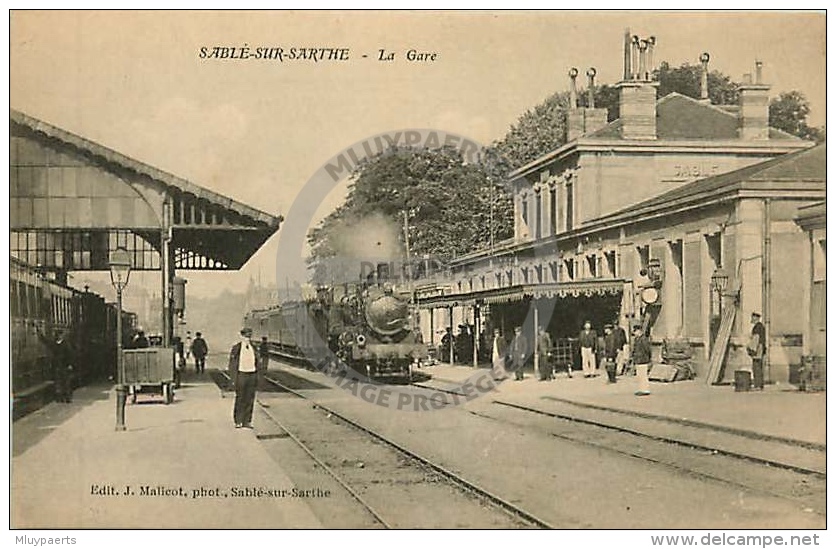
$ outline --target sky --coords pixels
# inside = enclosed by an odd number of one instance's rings
[[[406,128],[435,128],[470,137],[484,144],[500,138],[524,111],[568,86],[568,68],[597,68],[599,83],[617,83],[621,73],[624,27],[641,36],[657,36],[656,61],[697,63],[701,51],[711,53],[711,67],[739,81],[759,58],[772,96],[788,90],[802,90],[812,105],[810,124],[824,125],[826,100],[825,16],[817,13],[573,12],[224,12],[13,11],[10,18],[10,107],[272,214],[286,214],[300,190],[325,161],[353,143],[382,132]],[[288,273],[276,272],[279,232],[238,273],[177,273],[189,279],[188,291],[205,297],[222,288],[244,287],[250,277],[282,285]],[[201,59],[201,47],[349,48],[348,62]],[[408,62],[404,56],[409,49],[436,54],[434,62]],[[342,201],[341,191],[322,198],[320,217]],[[380,49],[395,53],[395,61],[378,61]],[[138,277],[157,289],[158,275]]]

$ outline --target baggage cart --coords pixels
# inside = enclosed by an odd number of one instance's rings
[[[160,394],[167,405],[173,401],[173,392],[175,377],[175,370],[174,349],[165,347],[151,347],[139,349],[123,350],[124,384],[131,388],[131,401],[135,404],[138,392],[154,394]]]

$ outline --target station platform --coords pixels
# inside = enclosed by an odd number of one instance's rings
[[[599,369],[599,376],[585,379],[581,371],[576,371],[570,380],[564,372],[558,372],[554,381],[539,382],[529,370],[522,381],[514,381],[512,377],[498,387],[495,398],[522,405],[530,405],[551,399],[604,410],[717,427],[721,429],[746,432],[764,437],[798,441],[819,447],[826,446],[826,392],[801,392],[794,385],[777,384],[767,385],[763,391],[735,392],[733,386],[708,386],[700,379],[667,383],[651,382],[651,396],[636,397],[637,381],[634,376],[619,377],[617,383],[608,385],[606,373]],[[453,387],[473,374],[474,367],[441,363],[418,370],[431,376],[434,383]]]
[[[171,528],[234,529],[316,528],[322,526],[304,498],[282,496],[236,496],[233,488],[292,489],[292,483],[279,464],[266,453],[253,430],[233,428],[232,413],[233,400],[223,396],[208,374],[188,374],[170,406],[154,395],[139,395],[137,403],[126,405],[126,431],[115,432],[115,393],[111,384],[78,388],[71,404],[52,403],[12,424],[10,526],[16,529],[54,528],[71,529],[88,528],[167,529]]]

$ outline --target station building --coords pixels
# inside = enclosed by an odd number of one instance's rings
[[[448,278],[428,281],[416,288],[425,336],[437,343],[439,331],[463,321],[475,325],[476,333],[498,327],[508,336],[513,325],[522,325],[532,341],[535,323],[546,325],[554,338],[576,337],[587,318],[601,334],[603,323],[616,322],[627,328],[637,323],[645,326],[658,353],[665,339],[686,339],[695,353],[698,377],[717,383],[751,362],[745,352],[751,311],[761,313],[769,334],[768,375],[771,381],[787,380],[790,364],[799,363],[804,346],[803,275],[798,266],[810,262],[809,238],[794,220],[803,207],[825,199],[825,145],[818,146],[768,126],[769,86],[763,83],[761,62],[739,88],[739,106],[711,105],[707,90],[708,56],[703,54],[702,99],[695,99],[675,93],[657,99],[658,82],[651,80],[649,52],[629,39],[625,43],[624,79],[618,83],[620,118],[608,123],[605,109],[577,107],[576,70],[571,71],[567,142],[508,175],[513,192],[516,231],[512,239],[453,260]],[[594,71],[590,71],[589,90],[594,86]]]

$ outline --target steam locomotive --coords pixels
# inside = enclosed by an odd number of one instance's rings
[[[320,286],[306,299],[285,302],[272,308],[252,311],[245,316],[244,326],[252,329],[254,340],[266,340],[271,353],[293,360],[322,361],[325,356],[330,368],[342,369],[348,367],[370,379],[412,379],[412,365],[427,356],[427,347],[421,340],[420,331],[416,328],[407,292],[399,291],[389,284],[357,284]]]
[[[116,324],[117,308],[95,293],[76,290],[56,280],[51,280],[32,266],[10,257],[10,304],[11,384],[13,417],[17,418],[36,409],[52,399],[55,379],[52,346],[56,333],[61,332],[73,353],[73,383],[79,385],[112,376],[116,360]],[[136,314],[123,311],[123,341],[129,340],[138,323]]]

